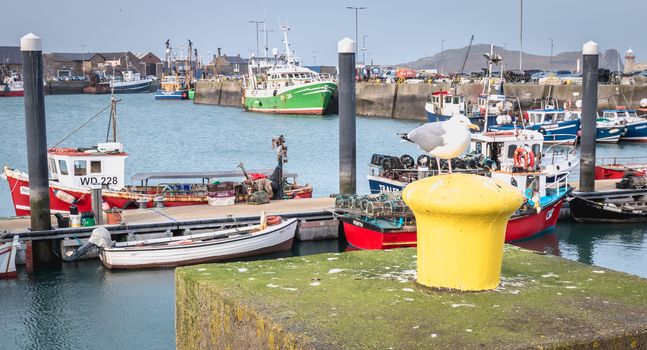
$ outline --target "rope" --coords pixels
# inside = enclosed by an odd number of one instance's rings
[[[87,120],[77,128],[75,129],[61,140],[54,145],[55,146],[50,147],[50,149],[54,148],[59,145],[79,130],[106,110],[112,106],[112,102],[111,104],[107,106],[89,119]]]

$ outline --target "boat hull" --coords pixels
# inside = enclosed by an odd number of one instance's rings
[[[505,241],[509,242],[527,239],[533,237],[551,229],[555,226],[565,197],[561,197],[561,198],[546,206],[538,213],[534,213],[511,218],[508,222],[506,229]]]
[[[140,80],[142,81],[126,82],[114,82],[114,93],[137,93],[148,92],[151,84],[153,80]]]
[[[647,172],[647,164],[641,165],[628,166],[622,165],[595,165],[595,180],[616,179],[622,179],[624,175],[627,171],[631,171],[635,172],[639,176],[644,176]]]
[[[246,91],[243,100],[243,106],[246,111],[256,112],[282,114],[299,114],[322,115],[328,106],[337,86],[334,82],[318,82],[294,86],[294,87],[278,89],[268,93],[267,91],[259,90]]]
[[[20,97],[24,96],[24,90],[6,90],[4,91],[0,90],[0,97]]]
[[[416,231],[395,231],[383,232],[362,222],[355,222],[354,220],[342,218],[344,226],[344,230],[348,243],[357,248],[364,249],[384,249],[400,247],[414,247],[417,243]],[[510,242],[529,239],[553,228],[556,224],[565,196],[565,194],[549,204],[544,206],[540,212],[533,212],[523,215],[511,218],[507,223],[505,235],[505,241]]]
[[[621,136],[620,141],[646,142],[647,142],[647,120],[631,123],[624,125],[626,129],[625,133]]]
[[[18,241],[18,237],[14,236],[13,242],[8,242],[0,245],[0,279],[8,279],[17,277],[16,265],[15,264],[17,249],[19,244]]]
[[[415,247],[417,243],[417,235],[416,231],[390,230],[386,231],[377,229],[377,228],[365,222],[362,222],[348,218],[342,218],[344,232],[347,242],[354,247],[359,249],[372,250],[386,249],[404,247]]]
[[[544,134],[544,143],[550,143],[568,141],[573,140],[577,135],[580,128],[580,120],[571,120],[573,121],[568,121],[550,124],[535,124],[526,126],[525,129],[537,131]],[[493,125],[489,130],[500,131],[515,130],[515,125],[504,124],[506,125]]]
[[[158,90],[154,95],[156,100],[185,100],[189,98],[189,95],[188,90],[170,91],[164,91]]]
[[[596,134],[596,142],[603,143],[617,143],[625,131],[624,128],[612,127],[597,127]]]
[[[573,197],[569,202],[569,207],[572,218],[578,222],[593,223],[647,223],[647,212],[642,212],[636,213],[629,211],[622,210],[605,206],[603,204],[587,200],[577,197]]]
[[[258,233],[224,239],[184,245],[150,248],[146,247],[120,248],[101,249],[100,256],[103,265],[110,269],[137,269],[148,268],[171,267],[212,262],[289,250],[291,247],[298,223],[298,219],[291,219],[282,223],[263,233]]]

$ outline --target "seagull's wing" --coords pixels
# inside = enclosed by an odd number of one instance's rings
[[[423,125],[413,130],[407,134],[408,139],[415,143],[418,147],[427,152],[431,151],[437,147],[444,144],[444,140],[443,136],[446,134],[446,130],[443,127],[444,122],[431,122]]]

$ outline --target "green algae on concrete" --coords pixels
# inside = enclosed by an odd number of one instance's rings
[[[415,248],[386,251],[365,251],[325,254],[265,261],[238,262],[192,266],[176,269],[176,333],[178,349],[468,349],[566,348],[634,349],[647,347],[647,280],[637,277],[548,255],[541,255],[506,245],[500,286],[493,291],[470,293],[432,290],[415,283],[416,252]]]

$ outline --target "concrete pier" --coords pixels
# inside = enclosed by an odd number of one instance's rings
[[[387,118],[416,120],[425,121],[426,117],[424,106],[430,95],[434,92],[450,89],[450,85],[443,83],[421,84],[402,84],[366,83],[356,83],[356,115]],[[561,107],[565,101],[574,99],[574,92],[580,97],[582,85],[505,84],[505,91],[506,95],[519,98],[524,109],[535,107],[539,108],[542,101],[549,97],[556,99]],[[198,81],[196,88],[196,96],[194,103],[237,107],[241,107],[242,85],[239,81]],[[624,85],[598,84],[598,108],[607,109],[622,106],[629,108],[640,108],[640,99],[647,98],[647,85]],[[474,104],[482,88],[482,84],[466,84],[458,87],[458,93],[467,95]],[[336,105],[339,99],[333,99],[332,104],[328,109],[333,113],[337,112]]]
[[[511,246],[505,246],[501,283],[494,291],[470,293],[432,290],[416,283],[416,249],[409,248],[386,251],[365,251],[323,254],[270,261],[256,261],[201,265],[176,269],[176,345],[178,349],[478,349],[633,349],[647,347],[647,280],[633,276],[552,256],[538,254]]]

